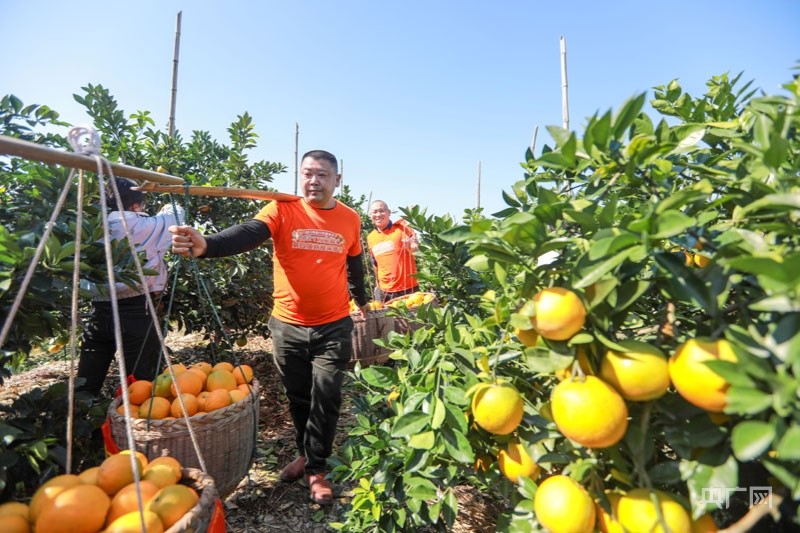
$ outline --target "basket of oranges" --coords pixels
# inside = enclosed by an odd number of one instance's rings
[[[351,369],[358,362],[364,367],[374,364],[386,363],[391,350],[373,343],[375,339],[387,340],[389,332],[395,330],[395,317],[388,315],[388,310],[380,301],[372,301],[368,303],[370,308],[365,317],[355,308],[355,304],[351,302],[351,315],[354,325],[352,336],[353,354],[350,363]]]
[[[421,322],[413,319],[421,306],[435,306],[437,302],[436,296],[430,292],[423,292],[419,291],[390,300],[386,303],[387,308],[396,309],[407,316],[397,316],[395,320],[396,331],[401,334],[408,332],[413,332],[417,329],[422,326]]]
[[[165,454],[177,458],[185,467],[203,469],[214,479],[219,495],[223,498],[230,494],[247,473],[252,463],[257,433],[259,410],[259,384],[248,365],[235,366],[226,362],[212,366],[204,361],[187,367],[181,364],[172,365],[172,374],[167,369],[153,381],[139,380],[128,385],[129,408],[135,448],[151,459]],[[123,396],[119,396],[109,406],[110,438],[119,446],[125,446],[127,442]]]

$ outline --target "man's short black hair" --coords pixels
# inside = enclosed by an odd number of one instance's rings
[[[123,210],[129,210],[135,203],[143,203],[145,195],[142,191],[131,189],[139,185],[135,182],[122,178],[115,177],[114,179],[119,192]],[[118,210],[115,196],[112,188],[109,184],[107,191],[108,205],[113,210]]]
[[[305,153],[301,159],[301,162],[307,158],[310,158],[316,160],[323,160],[329,162],[333,166],[335,173],[339,174],[338,173],[338,162],[336,157],[331,153],[327,151],[323,150],[312,150]]]

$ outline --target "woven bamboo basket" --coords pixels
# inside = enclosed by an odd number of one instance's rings
[[[387,315],[387,309],[368,310],[366,318],[357,312],[350,315],[354,323],[354,327],[352,335],[353,353],[350,363],[351,369],[358,362],[364,367],[374,364],[386,363],[391,350],[377,345],[372,340],[379,339],[387,340],[389,332],[395,331],[395,318]]]
[[[227,407],[205,414],[192,416],[189,420],[208,474],[213,478],[218,494],[223,499],[229,495],[248,472],[252,463],[258,425],[259,404],[258,399],[260,388],[255,378],[252,383],[252,395]],[[131,419],[135,448],[151,459],[167,454],[179,460],[182,466],[189,468],[202,468],[192,442],[186,418],[171,420],[153,420]],[[111,404],[108,412],[113,440],[121,447],[127,447],[127,440],[124,417],[116,411],[123,398],[118,396]]]
[[[198,469],[192,468],[183,468],[181,483],[195,489],[200,497],[198,503],[179,520],[170,527],[164,533],[198,533],[208,531],[211,523],[217,501],[219,497],[213,479],[207,474]]]
[[[420,321],[414,320],[409,320],[408,318],[396,316],[395,319],[395,331],[400,334],[404,334],[408,332],[412,333],[424,325]],[[408,309],[411,314],[415,314],[419,306],[438,306],[438,301],[435,294],[426,292],[422,293],[430,298],[428,302]],[[407,300],[410,295],[404,296],[387,301],[385,305],[391,309],[401,302]]]

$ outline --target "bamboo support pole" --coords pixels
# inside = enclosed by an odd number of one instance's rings
[[[170,113],[168,125],[168,131],[169,137],[175,137],[175,120],[177,93],[177,85],[181,28],[182,11],[179,11],[176,18],[176,32],[174,46],[173,62],[172,85],[170,103]]]
[[[198,196],[226,197],[259,200],[296,201],[300,199],[300,196],[284,193],[251,189],[243,189],[227,187],[199,186],[169,185],[160,185],[155,183],[145,182],[134,188],[146,192],[181,194],[187,194]]]
[[[56,164],[96,172],[98,167],[96,159],[92,156],[69,152],[65,152],[17,138],[0,135],[0,154],[5,154],[50,164]],[[149,181],[167,184],[183,184],[185,180],[181,178],[122,164],[108,162],[115,176],[125,177],[141,181]]]
[[[562,117],[563,129],[568,130],[569,128],[569,116],[568,93],[567,68],[567,60],[566,41],[563,35],[560,39],[561,63],[562,98]]]

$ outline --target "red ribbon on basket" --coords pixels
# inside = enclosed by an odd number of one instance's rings
[[[224,509],[221,501],[218,497],[215,501],[214,507],[207,531],[209,533],[226,533],[226,524],[224,516]]]
[[[107,416],[106,419],[101,426],[101,431],[104,443],[105,456],[108,457],[120,452],[120,450],[113,439],[110,424],[110,416]],[[138,380],[132,375],[129,375],[126,380],[127,387]],[[115,393],[114,398],[116,399],[122,395],[122,385],[120,385]]]

